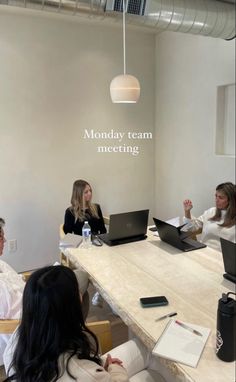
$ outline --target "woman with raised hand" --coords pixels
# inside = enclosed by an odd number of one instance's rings
[[[220,237],[221,237],[227,240],[235,242],[236,207],[236,186],[230,182],[220,184],[216,187],[215,198],[215,206],[205,211],[200,217],[196,218],[191,216],[191,211],[193,207],[192,201],[188,199],[184,200],[183,204],[185,213],[184,222],[187,223],[185,230],[189,228],[192,232],[201,231],[201,242],[219,251],[221,250],[220,243]]]

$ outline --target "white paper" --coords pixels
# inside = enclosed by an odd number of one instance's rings
[[[82,236],[68,233],[64,236],[64,238],[60,240],[59,247],[64,248],[73,247],[75,248],[79,246],[79,245],[82,241]]]
[[[173,218],[172,218],[166,221],[166,223],[168,223],[176,227],[179,227],[180,225],[180,217],[175,217]]]
[[[200,326],[187,323],[183,323],[196,330],[202,334],[202,336],[197,335],[177,324],[176,324],[175,320],[170,320],[165,329],[154,348],[152,352],[157,355],[174,361],[188,365],[192,367],[196,367],[201,355],[207,340],[210,333],[210,329]]]
[[[180,225],[180,217],[175,217],[173,218],[172,218],[166,221],[166,223],[168,223],[176,227],[179,227]],[[156,231],[152,234],[155,236],[159,237],[159,235],[158,231]],[[153,227],[155,227],[154,225]]]

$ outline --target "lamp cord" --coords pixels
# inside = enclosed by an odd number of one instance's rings
[[[123,0],[123,62],[124,72],[124,76],[126,73],[126,38],[125,21],[125,12],[126,14],[125,0]]]

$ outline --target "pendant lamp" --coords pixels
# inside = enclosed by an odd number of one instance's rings
[[[110,92],[111,98],[113,103],[135,103],[138,101],[140,94],[140,85],[138,79],[132,75],[126,74],[126,36],[125,15],[126,11],[125,0],[123,0],[123,65],[124,73],[115,77],[111,82],[110,87]]]

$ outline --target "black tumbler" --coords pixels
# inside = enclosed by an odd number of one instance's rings
[[[216,353],[219,358],[223,361],[227,362],[231,362],[236,360],[236,300],[229,297],[230,293],[236,295],[236,294],[230,292],[226,294],[223,294],[221,300],[220,298],[218,303],[217,320],[217,324],[216,347]]]

